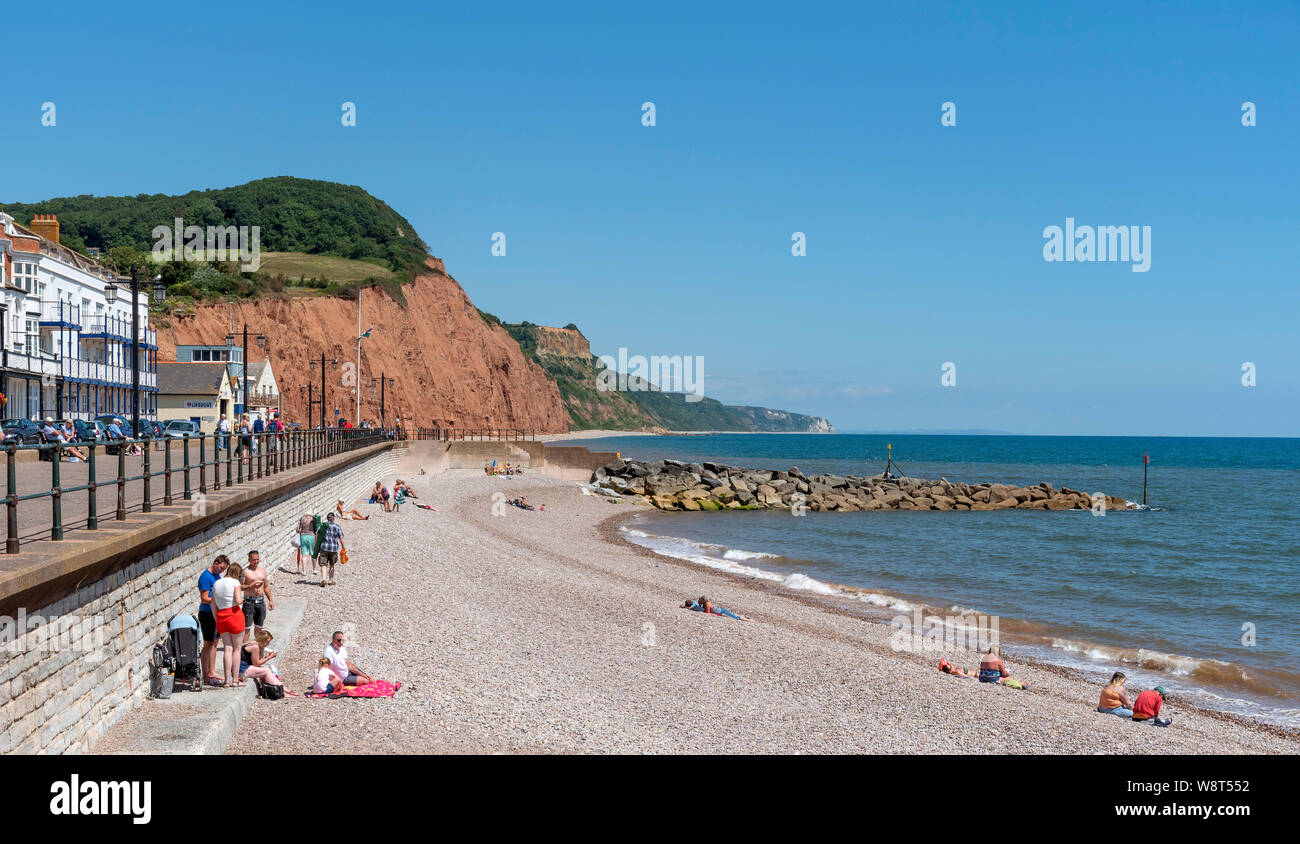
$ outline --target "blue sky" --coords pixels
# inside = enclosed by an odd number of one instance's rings
[[[489,8],[393,2],[372,15],[345,4],[225,4],[220,21],[159,4],[60,6],[57,50],[11,54],[9,95],[0,103],[6,154],[0,201],[32,201],[63,195],[181,192],[284,174],[361,185],[408,217],[479,307],[510,321],[580,325],[597,353],[703,355],[709,396],[826,416],[841,430],[988,428],[1022,433],[1300,436],[1300,358],[1295,345],[1300,302],[1300,3],[1213,3],[725,4],[492,4]],[[1079,224],[1152,226],[1151,271],[1135,274],[1126,263],[1045,263],[1042,230],[1069,217]],[[10,32],[42,31],[49,9],[22,5],[8,11]],[[56,103],[57,127],[40,126],[40,104]],[[940,386],[942,363],[957,364],[957,387]],[[941,103],[956,103],[957,126],[940,126]],[[340,125],[342,102],[356,102],[357,126]],[[1241,126],[1242,102],[1256,103],[1258,126]],[[791,233],[807,234],[807,256],[791,256]],[[641,126],[641,103],[655,102],[657,126]],[[1256,364],[1257,387],[1241,386],[1241,365]],[[507,255],[491,256],[491,235],[506,233]]]

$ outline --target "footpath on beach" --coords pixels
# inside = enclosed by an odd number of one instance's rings
[[[347,503],[370,515],[369,521],[342,521],[350,557],[334,587],[322,589],[317,578],[283,569],[274,575],[277,604],[301,598],[306,605],[296,634],[284,628],[278,610],[267,621],[284,653],[276,662],[289,689],[306,691],[324,645],[335,630],[343,630],[351,659],[373,677],[403,683],[396,697],[379,699],[252,701],[224,748],[225,753],[440,753],[444,752],[573,753],[1298,753],[1296,737],[1171,705],[1175,727],[1158,729],[1094,712],[1099,687],[1040,666],[1018,664],[1013,651],[1003,655],[1028,692],[941,675],[935,655],[893,651],[888,626],[862,620],[805,594],[660,556],[621,541],[611,520],[631,512],[631,504],[585,492],[580,485],[535,475],[498,477],[473,468],[423,475],[401,468],[419,497],[390,514],[362,501]],[[682,600],[703,595],[755,621],[743,622],[680,609]],[[521,495],[546,510],[525,511],[506,502]],[[978,658],[968,652],[946,656],[969,667]],[[122,751],[111,733],[100,746],[104,752]],[[123,723],[149,715],[150,700]]]

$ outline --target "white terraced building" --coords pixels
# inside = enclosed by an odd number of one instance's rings
[[[90,418],[107,413],[129,419],[131,412],[132,378],[131,299],[130,282],[90,258],[61,245],[58,220],[52,215],[38,215],[27,228],[0,210],[0,347],[3,351],[0,390],[8,401],[0,409],[3,418]],[[156,419],[157,369],[156,332],[148,328],[147,280],[142,280],[139,301],[139,356],[140,418]]]

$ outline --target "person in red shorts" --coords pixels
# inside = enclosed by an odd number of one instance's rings
[[[1167,691],[1162,687],[1158,686],[1154,689],[1141,692],[1133,703],[1133,711],[1132,720],[1138,722],[1145,722],[1157,726],[1169,726],[1172,722],[1171,718],[1162,719],[1157,717],[1164,702],[1167,698]]]

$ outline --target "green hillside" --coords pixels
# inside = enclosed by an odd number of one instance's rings
[[[408,220],[360,187],[291,177],[271,177],[228,188],[193,191],[182,195],[90,196],[62,197],[35,203],[0,203],[0,207],[25,225],[37,214],[55,214],[60,219],[62,243],[83,253],[98,248],[104,261],[125,274],[135,267],[151,275],[160,271],[168,285],[168,297],[186,301],[279,294],[305,276],[291,268],[264,267],[245,273],[235,264],[167,261],[156,267],[151,261],[155,226],[172,227],[179,216],[186,226],[258,226],[262,253],[302,253],[366,263],[374,267],[373,278],[352,265],[339,277],[305,275],[310,285],[332,295],[345,295],[364,283],[378,282],[399,301],[405,301],[400,288],[422,270],[429,250]]]
[[[729,406],[710,398],[689,402],[683,393],[662,392],[638,378],[629,378],[629,389],[625,391],[604,391],[597,388],[597,376],[604,369],[596,356],[578,357],[541,353],[535,325],[526,322],[519,324],[500,323],[516,340],[526,355],[539,364],[556,383],[568,409],[571,430],[597,429],[630,430],[660,428],[675,431],[724,431],[791,432],[812,431],[830,427],[824,420],[806,415],[755,407]],[[500,322],[486,313],[484,319]],[[646,389],[631,389],[633,385]]]

